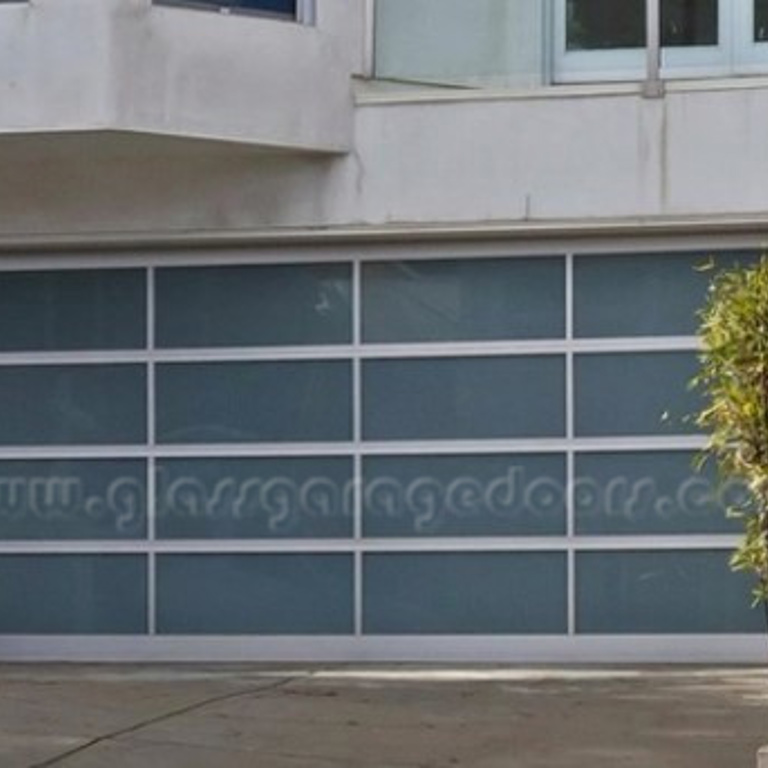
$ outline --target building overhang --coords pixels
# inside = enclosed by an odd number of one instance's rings
[[[126,139],[140,134],[245,145],[270,151],[309,153],[343,153],[350,149],[352,138],[352,109],[350,57],[346,53],[344,31],[333,24],[334,14],[319,13],[316,25],[254,15],[225,14],[185,7],[154,4],[147,0],[36,0],[0,4],[0,137],[42,134],[51,138],[80,131],[86,136],[104,132],[120,132]]]

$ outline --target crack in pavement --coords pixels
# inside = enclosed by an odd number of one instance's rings
[[[269,692],[285,686],[299,678],[299,676],[294,676],[279,679],[273,682],[207,698],[141,721],[132,725],[95,737],[80,745],[40,762],[32,764],[27,768],[47,768],[61,764],[70,758],[81,754],[101,744],[142,730],[149,727],[204,708],[211,705],[251,695]]]

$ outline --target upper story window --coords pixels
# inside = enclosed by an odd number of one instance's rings
[[[722,76],[755,72],[768,73],[768,0],[376,0],[376,70],[378,77],[442,84],[491,87],[534,87],[553,83],[615,81],[643,81],[647,74],[646,36],[650,9],[659,8],[662,78]]]
[[[768,0],[660,0],[660,27],[662,76],[669,78],[739,74],[768,67]],[[554,79],[560,81],[637,79],[642,77],[645,57],[647,0],[627,0],[619,4],[614,0],[555,0]]]
[[[159,4],[178,5],[194,8],[213,9],[228,12],[251,12],[296,19],[301,16],[301,11],[307,4],[306,0],[258,0],[160,0]]]

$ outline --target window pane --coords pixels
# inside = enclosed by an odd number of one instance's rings
[[[183,364],[159,365],[157,371],[158,439],[165,443],[216,442],[251,442],[331,441],[348,440],[351,436],[351,368],[348,362],[310,362]]]
[[[579,355],[575,360],[576,435],[581,436],[688,434],[696,432],[695,426],[684,419],[698,410],[701,404],[699,396],[688,389],[688,383],[698,370],[697,354],[691,352],[653,352]]]
[[[157,466],[157,497],[158,535],[163,538],[233,538],[342,538],[352,535],[352,461],[345,458],[223,459],[208,458],[184,460],[160,460]]]
[[[567,0],[567,50],[590,50],[644,47],[646,38],[645,0],[627,0],[620,2],[613,0]],[[663,46],[673,46],[718,45],[718,0],[661,0],[661,37]]]
[[[574,276],[575,332],[577,337],[610,337],[664,335],[694,335],[697,330],[696,313],[705,301],[707,288],[716,271],[703,271],[702,267],[712,261],[718,268],[729,267],[737,263],[748,264],[754,260],[754,253],[720,253],[714,258],[708,253],[617,254],[576,257]]]
[[[589,50],[642,47],[645,43],[645,0],[624,0],[620,3],[615,0],[567,0],[566,22],[567,50]]]
[[[146,434],[146,373],[142,365],[46,365],[0,367],[0,445],[124,444],[144,442]]]
[[[754,0],[754,42],[764,42],[768,40],[768,0]]]
[[[557,535],[565,533],[565,456],[553,455],[483,455],[370,457],[364,461],[364,531],[366,536],[432,536]]]
[[[154,0],[160,4],[177,5],[187,5],[191,7],[210,8],[221,8],[251,10],[284,15],[296,16],[297,0]]]
[[[146,334],[146,295],[145,274],[143,270],[62,270],[33,272],[0,272],[0,351],[127,349],[144,348]]]
[[[561,634],[567,631],[566,608],[566,557],[557,553],[388,553],[367,555],[364,560],[364,630],[366,634]]]
[[[147,632],[146,610],[146,564],[144,556],[130,555],[1,555],[0,563],[0,634],[142,634]]]
[[[60,460],[56,461],[0,461],[0,539],[134,539],[146,536],[146,466],[142,460]]]
[[[401,359],[368,361],[363,364],[363,385],[364,433],[366,438],[374,440],[409,439],[456,439],[547,436],[562,436],[564,432],[564,359],[558,356],[534,356],[530,357],[405,360]]]
[[[163,634],[194,634],[333,635],[350,634],[353,630],[353,564],[351,555],[269,555],[159,555],[157,565],[158,631]]]
[[[622,552],[584,552],[576,555],[577,631],[583,634],[733,633],[765,631],[761,612],[750,609],[751,580],[746,575],[732,573],[728,568],[729,551],[673,551]]]
[[[661,4],[662,16],[662,42],[664,46],[712,46],[718,44],[718,0],[662,0]]]
[[[236,8],[243,8],[268,11],[278,13],[295,15],[296,9],[296,0],[227,0],[226,4]]]
[[[564,264],[562,259],[542,258],[538,259],[478,259],[368,263],[363,266],[363,338],[369,342],[413,342],[524,339],[564,336]]]
[[[725,508],[744,498],[744,487],[735,483],[720,483],[711,470],[701,474],[693,469],[694,454],[680,451],[581,454],[576,459],[576,478],[574,494],[577,532],[584,535],[607,534],[736,533],[740,527],[739,522],[726,516]]]
[[[343,264],[319,264],[315,265],[210,267],[158,270],[156,278],[157,310],[157,342],[159,347],[197,347],[328,344],[349,343],[351,338],[350,266]]]

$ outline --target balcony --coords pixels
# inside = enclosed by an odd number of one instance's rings
[[[172,2],[141,0],[35,0],[31,2],[0,2],[0,134],[72,134],[114,133],[232,143],[250,146],[262,151],[333,153],[348,151],[351,143],[352,123],[351,76],[357,65],[355,55],[359,41],[353,19],[339,13],[340,0],[239,0]]]

